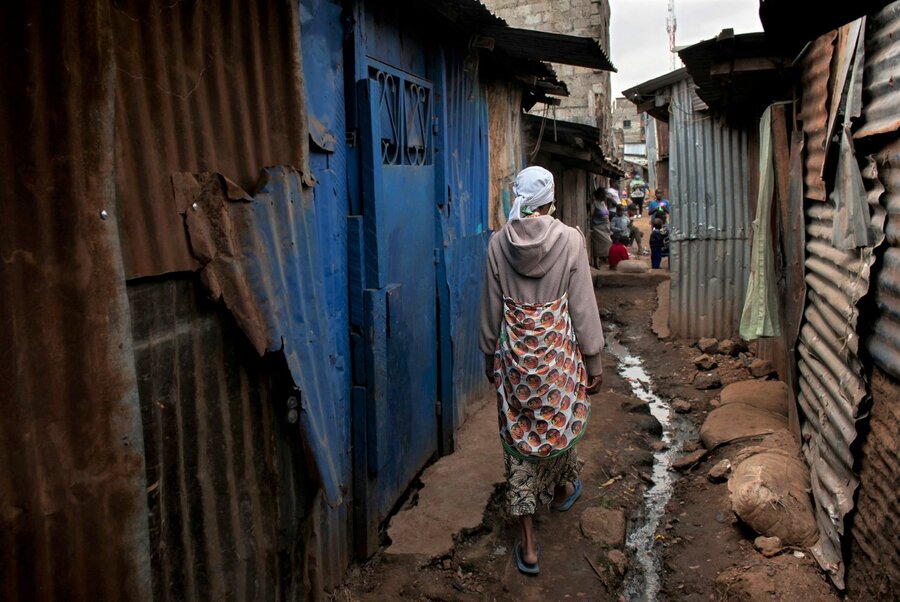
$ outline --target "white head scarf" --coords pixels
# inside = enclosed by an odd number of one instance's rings
[[[526,215],[535,209],[553,201],[554,197],[554,184],[553,175],[543,167],[531,165],[518,173],[513,189],[515,199],[508,217],[509,221],[522,219],[524,210]]]

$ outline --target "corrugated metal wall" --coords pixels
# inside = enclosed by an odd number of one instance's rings
[[[854,595],[871,599],[887,599],[895,597],[900,584],[900,540],[895,536],[900,529],[900,509],[896,484],[900,479],[900,459],[897,454],[900,429],[900,141],[898,137],[900,109],[900,95],[895,82],[900,65],[900,2],[894,2],[877,14],[870,16],[866,36],[862,125],[854,134],[860,152],[874,154],[878,171],[878,179],[885,188],[880,204],[886,209],[885,243],[876,255],[880,258],[873,268],[872,301],[863,312],[864,317],[870,310],[875,319],[864,335],[865,350],[874,363],[870,381],[871,406],[868,423],[861,424],[857,458],[860,486],[857,494],[856,509],[848,523],[851,539],[847,564],[847,588]]]
[[[0,31],[13,47],[0,63],[4,83],[17,92],[0,98],[0,132],[8,143],[0,153],[2,209],[0,324],[12,341],[3,370],[0,405],[11,420],[0,425],[0,447],[6,457],[24,458],[0,468],[1,594],[2,599],[278,599],[320,595],[338,585],[349,558],[347,506],[327,507],[318,483],[330,484],[332,502],[346,495],[349,484],[346,287],[346,174],[340,164],[344,105],[332,95],[328,118],[317,119],[316,143],[330,154],[307,166],[307,113],[300,58],[299,9],[292,3],[81,3],[64,3],[46,12],[37,5],[4,5]],[[314,246],[312,250],[264,227],[252,234],[271,243],[248,282],[276,283],[288,272],[306,285],[281,313],[293,379],[285,368],[280,335],[272,357],[260,359],[223,307],[199,299],[196,269],[212,246],[188,245],[182,212],[190,212],[196,226],[201,216],[176,202],[172,174],[181,171],[218,169],[239,185],[226,184],[229,195],[255,189],[260,168],[277,161],[302,169],[293,194],[281,195],[280,225],[298,228],[295,239]],[[343,61],[342,3],[326,2],[332,53],[323,64]],[[286,380],[301,386],[297,409],[306,439],[288,418]],[[313,170],[321,186],[313,191],[299,184]],[[342,94],[342,75],[332,69],[330,84]],[[205,283],[215,296],[221,283],[207,275]],[[255,343],[272,331],[247,331]],[[150,479],[144,477],[144,435]]]
[[[306,112],[300,56],[299,16],[296,3],[272,2],[181,2],[161,4],[132,0],[114,3],[116,81],[116,192],[122,220],[126,276],[131,277],[197,269],[184,237],[182,221],[172,204],[170,174],[179,171],[194,172],[217,171],[252,193],[261,168],[272,165],[292,165],[305,172],[307,141]]]
[[[689,338],[708,336],[723,338],[736,335],[742,310],[749,271],[751,208],[756,203],[751,197],[751,173],[756,171],[756,157],[751,157],[749,129],[736,129],[725,124],[724,120],[693,109],[693,81],[686,79],[672,85],[669,155],[669,196],[672,208],[670,269],[671,281],[669,325],[674,335]]]
[[[887,215],[883,250],[865,246],[845,251],[834,247],[835,205],[825,193],[835,187],[833,160],[826,168],[824,182],[818,178],[827,159],[823,150],[825,122],[835,100],[826,95],[838,73],[834,73],[837,32],[830,32],[816,40],[802,62],[803,131],[806,136],[807,300],[799,347],[800,405],[803,411],[804,452],[808,462],[821,537],[812,552],[840,588],[844,586],[845,569],[852,594],[877,599],[892,597],[900,580],[897,567],[900,549],[893,534],[900,524],[896,487],[898,472],[896,431],[900,368],[900,317],[897,219],[900,190],[896,166],[900,160],[896,119],[900,106],[891,81],[900,63],[900,42],[897,37],[900,3],[896,2],[870,18],[866,33],[862,118],[855,126],[856,157],[861,165],[875,245],[880,243],[885,211]]]
[[[293,567],[304,564],[305,538],[301,530],[308,517],[314,489],[307,474],[299,433],[287,423],[287,378],[282,365],[261,359],[224,308],[207,300],[195,277],[188,275],[159,282],[136,282],[128,285],[135,340],[134,350],[144,425],[148,488],[149,522],[152,545],[153,598],[159,600],[235,599],[248,601],[303,598],[303,582]]]
[[[0,32],[5,48],[0,58],[0,76],[5,90],[0,96],[0,330],[4,339],[0,372],[0,525],[0,597],[4,600],[149,600],[151,596],[143,440],[113,180],[115,166],[113,121],[115,82],[111,7],[106,1],[52,3],[4,3],[0,11]]]
[[[478,312],[474,309],[479,307],[489,233],[489,191],[488,110],[484,86],[479,80],[471,58],[457,51],[445,53],[443,64],[444,74],[443,80],[446,117],[446,150],[444,154],[447,202],[441,212],[441,235],[450,305],[449,309],[452,363],[452,399],[455,416],[454,430],[463,423],[470,402],[486,394],[489,389],[484,377],[484,357],[478,346]],[[501,154],[506,150],[501,147],[496,151]]]

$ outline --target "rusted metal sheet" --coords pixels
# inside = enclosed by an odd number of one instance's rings
[[[877,176],[884,189],[882,204],[886,212],[885,235],[886,246],[875,284],[875,302],[879,310],[878,318],[874,321],[873,332],[867,343],[868,352],[876,363],[887,373],[900,380],[900,141],[894,140],[876,154]]]
[[[821,36],[814,41],[802,59],[800,81],[802,89],[802,98],[799,117],[802,121],[802,129],[806,137],[805,148],[805,197],[823,202],[826,198],[825,184],[821,177],[825,158],[825,133],[830,105],[829,88],[831,64],[837,32],[833,31]]]
[[[900,93],[896,80],[900,67],[900,53],[897,48],[897,40],[900,35],[900,2],[894,1],[879,12],[867,17],[866,42],[865,46],[866,60],[863,80],[865,104],[863,108],[862,125],[854,134],[857,139],[876,134],[895,132],[900,128]]]
[[[859,447],[858,459],[860,487],[857,499],[857,509],[849,526],[852,538],[847,569],[847,589],[854,598],[862,600],[894,600],[900,581],[900,539],[896,535],[900,529],[900,516],[897,506],[898,435],[900,426],[900,381],[875,367],[871,377],[872,403],[868,425]]]
[[[179,174],[173,181],[177,206],[185,215],[192,251],[203,266],[200,276],[212,299],[222,299],[258,353],[283,352],[297,390],[299,422],[312,462],[312,470],[331,507],[343,504],[349,468],[349,432],[343,405],[346,373],[345,358],[337,352],[329,325],[321,255],[328,247],[321,244],[313,193],[304,187],[301,174],[288,167],[277,167],[264,170],[261,191],[252,197],[218,174]]]
[[[854,455],[852,447],[857,437],[857,422],[861,417],[860,406],[867,396],[863,362],[860,358],[858,327],[859,313],[858,305],[869,291],[870,270],[875,260],[874,248],[870,247],[841,251],[832,245],[835,214],[833,201],[824,203],[810,202],[807,208],[807,256],[806,260],[808,295],[799,345],[799,402],[804,418],[802,426],[803,450],[808,462],[819,530],[819,540],[811,549],[817,560],[838,587],[843,589],[845,568],[842,552],[842,540],[846,533],[844,519],[853,508],[855,492],[859,482],[854,470]],[[872,230],[881,231],[884,213],[879,201],[883,188],[871,164],[863,173],[866,183]]]
[[[0,66],[5,93],[0,96],[0,282],[0,330],[4,338],[0,374],[0,524],[0,597],[4,600],[151,600],[142,434],[130,330],[113,185],[114,56],[109,2],[5,3],[0,11],[0,33],[5,45]]]
[[[506,82],[493,81],[487,84],[486,93],[488,112],[489,174],[489,226],[492,231],[499,230],[506,222],[507,214],[512,205],[511,188],[517,174],[523,167],[523,161],[521,95],[520,87]]]
[[[203,598],[245,600],[291,599],[304,596],[304,584],[297,581],[306,566],[304,532],[316,488],[308,477],[299,431],[290,422],[288,401],[291,393],[280,363],[259,357],[222,306],[209,301],[193,274],[161,280],[146,280],[128,285],[145,441],[154,600],[194,600]]]
[[[271,1],[248,4],[234,0],[223,2],[179,2],[163,4],[131,0],[115,3],[112,12],[115,46],[116,105],[115,114],[116,156],[116,196],[121,217],[126,274],[129,278],[198,269],[198,264],[190,253],[181,218],[172,202],[171,175],[176,172],[218,171],[249,192],[255,192],[259,168],[271,165],[292,165],[307,174],[307,129],[299,46],[300,40],[297,3]]]
[[[672,273],[669,323],[673,334],[684,337],[713,336],[723,338],[737,335],[749,271],[751,209],[751,174],[756,162],[749,151],[750,136],[748,130],[731,127],[721,118],[694,111],[691,100],[695,97],[692,81],[688,77],[672,85],[669,156],[669,196],[672,208],[670,265]]]

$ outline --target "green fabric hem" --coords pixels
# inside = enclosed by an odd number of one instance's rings
[[[539,456],[523,454],[515,448],[509,445],[501,435],[500,440],[505,452],[519,459],[529,461],[544,461],[559,457],[567,452],[583,437],[587,430],[593,406],[589,406],[588,414],[584,421],[584,426],[580,434],[575,437],[566,447],[560,450],[556,450],[545,456]]]

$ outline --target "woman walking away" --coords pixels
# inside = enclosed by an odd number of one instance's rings
[[[577,459],[575,445],[585,431],[590,412],[589,393],[596,393],[602,383],[601,351],[604,341],[583,234],[553,218],[554,184],[552,174],[542,167],[532,166],[519,173],[514,187],[515,199],[507,224],[490,239],[482,300],[480,346],[486,357],[486,375],[497,390],[499,431],[505,458],[506,500],[510,514],[520,517],[522,539],[513,547],[518,570],[529,575],[539,573],[540,548],[535,539],[532,518],[538,507],[548,504],[556,511],[568,511],[581,494],[580,474],[583,463]]]

